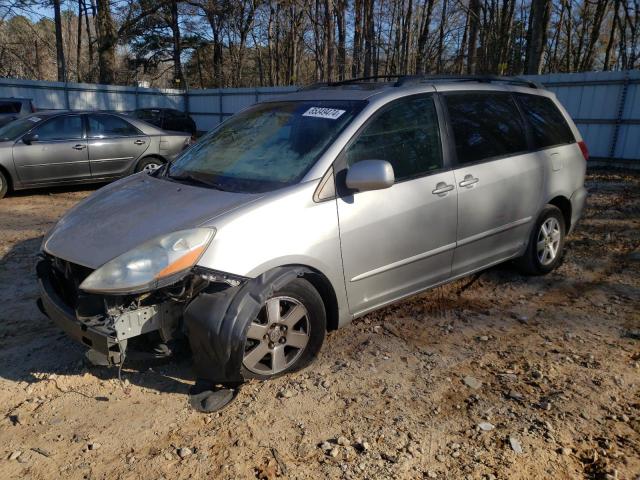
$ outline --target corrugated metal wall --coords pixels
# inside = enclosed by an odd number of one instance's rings
[[[640,169],[640,70],[618,72],[593,72],[570,74],[552,74],[524,77],[540,83],[555,93],[570,113],[588,144],[593,160],[590,164],[613,163]],[[0,97],[20,97],[33,99],[38,109],[102,110],[129,111],[144,107],[169,107],[188,111],[197,123],[199,130],[209,130],[230,115],[251,104],[296,90],[296,87],[278,87],[192,90],[187,92],[169,89],[156,89],[86,84],[0,79]]]
[[[199,130],[210,130],[225,118],[254,103],[296,90],[298,87],[275,87],[191,90],[186,93],[180,90],[143,88],[103,85],[36,81],[9,79],[0,79],[0,98],[12,97],[33,99],[35,105],[38,109],[49,110],[65,109],[78,110],[102,110],[126,112],[145,107],[165,107],[188,111],[196,122]]]
[[[640,169],[640,70],[612,72],[592,72],[568,74],[551,74],[523,77],[543,84],[548,89],[553,91],[571,115],[588,145],[592,158],[590,164],[603,163],[613,163]]]

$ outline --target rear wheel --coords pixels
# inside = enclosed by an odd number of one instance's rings
[[[138,164],[136,168],[136,172],[140,172],[143,171],[148,174],[152,173],[159,168],[165,163],[158,158],[152,157],[148,157],[141,160]]]
[[[516,261],[524,272],[531,275],[543,275],[549,273],[559,265],[562,259],[564,249],[565,233],[566,229],[563,214],[558,208],[552,205],[547,205],[542,211],[530,236],[528,245],[525,254]]]
[[[8,180],[1,170],[0,172],[0,199],[4,197],[6,194],[8,190],[9,185]]]
[[[249,325],[245,343],[242,371],[244,378],[270,379],[286,373],[299,370],[311,363],[318,353],[324,340],[326,328],[326,315],[323,302],[319,294],[308,281],[298,278],[279,291],[275,292],[263,305],[258,315]]]

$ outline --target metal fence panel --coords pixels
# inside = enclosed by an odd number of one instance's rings
[[[0,97],[16,97],[31,98],[38,109],[108,110],[125,112],[144,107],[165,107],[188,111],[194,119],[200,131],[210,130],[234,113],[259,101],[275,99],[284,94],[296,90],[296,86],[225,89],[196,89],[186,92],[173,89],[159,89],[73,83],[49,82],[10,79],[0,79]],[[614,162],[640,168],[640,70],[617,72],[592,72],[568,74],[549,74],[524,77],[540,83],[555,93],[575,121],[589,147],[592,156],[597,161]]]
[[[635,168],[640,168],[640,70],[633,71],[593,72],[566,74],[552,74],[524,77],[542,84],[556,94],[574,120],[583,137],[587,143],[594,161],[598,162],[621,164]]]

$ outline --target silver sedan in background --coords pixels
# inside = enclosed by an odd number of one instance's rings
[[[0,199],[11,189],[16,190],[65,184],[106,182],[143,170],[149,172],[172,160],[190,144],[192,138],[188,133],[164,131],[143,121],[117,114],[111,113],[57,111],[53,112],[40,112],[14,121],[0,128]]]

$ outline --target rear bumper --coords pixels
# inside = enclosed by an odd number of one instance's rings
[[[586,203],[587,193],[586,187],[582,186],[573,193],[570,200],[571,202],[571,224],[568,234],[572,231],[575,225],[580,218],[583,212]]]
[[[56,292],[51,281],[51,267],[48,262],[43,260],[38,263],[37,272],[42,310],[54,323],[72,338],[82,344],[101,353],[109,359],[109,363],[116,364],[121,362],[121,353],[120,346],[115,337],[99,329],[94,328],[80,321],[76,316],[74,310],[69,307]]]

